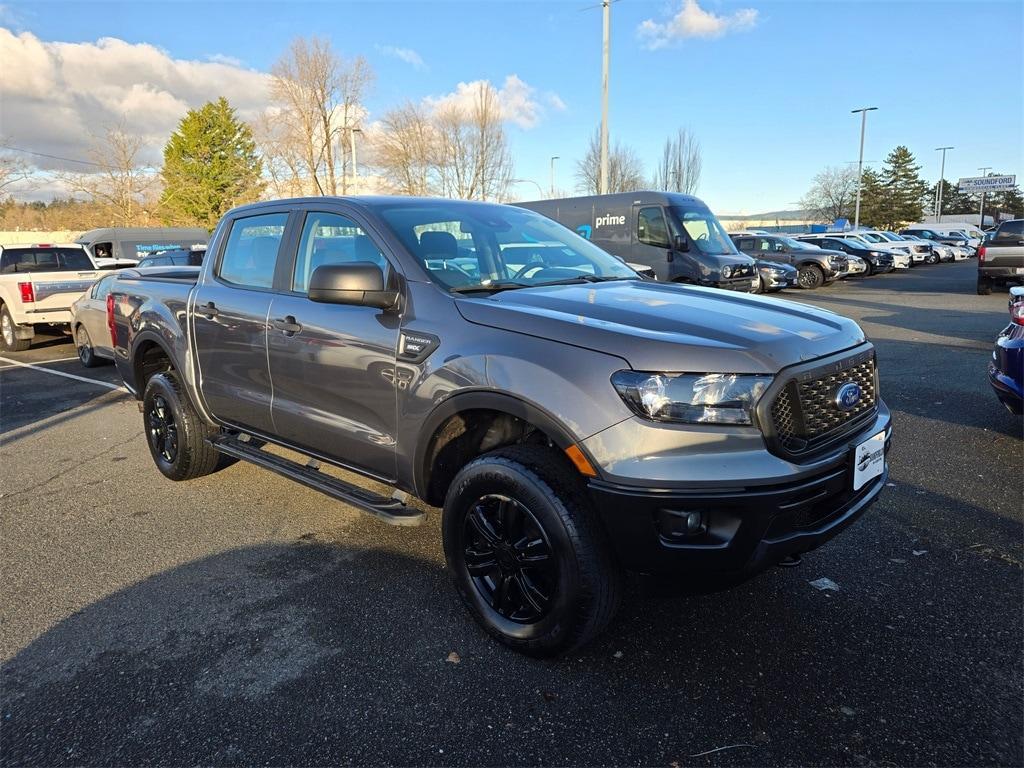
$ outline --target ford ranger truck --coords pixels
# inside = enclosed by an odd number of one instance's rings
[[[241,458],[397,525],[417,525],[431,507],[440,508],[444,552],[457,593],[480,624],[502,643],[531,655],[551,655],[579,646],[600,633],[616,613],[625,570],[686,583],[742,579],[820,546],[859,518],[885,487],[891,415],[879,395],[875,350],[855,322],[830,312],[789,302],[702,287],[643,280],[622,261],[542,215],[520,208],[475,202],[388,197],[319,198],[257,203],[232,210],[218,225],[201,269],[128,270],[116,277],[106,303],[114,359],[126,385],[140,400],[148,446],[160,473],[177,482],[199,477]],[[393,488],[384,495],[351,481],[352,472]]]
[[[63,329],[71,322],[71,304],[102,275],[95,267],[84,247],[77,244],[27,244],[0,246],[0,347],[7,352],[23,351],[29,349],[38,326],[52,326]]]

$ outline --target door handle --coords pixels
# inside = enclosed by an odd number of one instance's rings
[[[273,320],[273,327],[289,337],[301,332],[302,328],[301,324],[297,323],[294,316],[289,315],[283,318]]]
[[[208,302],[207,304],[202,306],[197,310],[199,314],[209,319],[212,319],[219,315],[219,311],[216,307],[213,302]]]

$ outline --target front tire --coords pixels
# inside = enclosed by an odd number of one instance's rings
[[[542,446],[515,446],[488,453],[467,464],[455,477],[445,499],[442,529],[446,560],[455,585],[464,604],[486,631],[505,645],[531,656],[551,656],[580,646],[597,636],[610,622],[619,604],[622,575],[612,556],[604,530],[599,525],[579,475],[561,454]]]
[[[823,270],[819,267],[812,264],[804,265],[799,268],[797,281],[799,286],[804,289],[812,290],[821,287],[824,283],[825,279]]]
[[[13,352],[18,352],[28,350],[31,344],[31,339],[18,339],[16,333],[16,326],[10,313],[6,305],[0,306],[0,343],[4,351]]]
[[[90,368],[97,367],[103,363],[97,356],[93,347],[88,333],[84,326],[79,326],[75,333],[75,340],[79,359],[84,368]]]
[[[152,376],[146,385],[143,402],[145,432],[152,457],[161,473],[169,479],[177,481],[194,479],[211,473],[218,468],[220,454],[207,440],[219,431],[203,422],[184,393],[178,374],[172,369]]]

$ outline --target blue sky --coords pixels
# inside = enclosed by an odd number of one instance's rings
[[[753,9],[718,37],[684,37],[652,50],[637,30],[646,19],[663,25],[682,9],[684,0],[621,0],[612,6],[611,134],[639,151],[650,174],[664,137],[682,125],[694,131],[704,147],[704,171],[699,194],[719,213],[754,212],[794,207],[819,169],[857,159],[859,119],[849,111],[863,104],[880,107],[869,115],[865,160],[881,161],[891,147],[906,143],[918,158],[929,181],[938,177],[939,145],[955,146],[947,157],[947,178],[976,175],[980,165],[1021,175],[1024,149],[1024,3],[1006,2],[701,2],[702,11],[728,20]],[[600,117],[601,12],[593,0],[562,2],[386,2],[356,3],[247,2],[7,3],[0,17],[0,26],[31,33],[43,41],[94,42],[105,36],[157,46],[175,59],[225,58],[266,71],[294,35],[327,35],[342,54],[366,56],[378,77],[367,103],[372,118],[397,103],[450,93],[459,82],[488,79],[500,86],[510,74],[530,85],[541,110],[534,126],[509,125],[518,176],[548,186],[549,157],[559,155],[558,186],[571,190],[573,166]],[[393,54],[397,48],[415,52],[423,64],[410,63]],[[10,135],[15,115],[1,116],[0,133]],[[536,188],[527,182],[518,188],[523,197],[536,197]],[[566,105],[557,109],[553,94]]]

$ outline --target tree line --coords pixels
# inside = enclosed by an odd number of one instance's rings
[[[489,81],[476,82],[443,99],[406,102],[389,110],[369,124],[364,103],[376,76],[363,56],[348,58],[335,51],[329,41],[315,37],[295,39],[269,70],[268,108],[249,122],[242,120],[224,97],[187,111],[166,143],[160,168],[146,166],[144,139],[123,122],[107,126],[93,139],[85,172],[58,172],[57,177],[71,194],[50,204],[0,202],[0,227],[73,228],[94,225],[198,225],[210,227],[231,207],[260,199],[298,196],[349,194],[367,189],[357,181],[357,146],[362,149],[358,172],[374,175],[374,190],[406,195],[433,195],[465,199],[506,201],[517,179],[499,92]],[[650,179],[636,150],[618,141],[610,150],[609,192],[653,188],[694,194],[700,182],[702,157],[699,140],[684,128],[667,139]],[[594,195],[599,188],[600,145],[595,131],[576,167],[577,192]],[[27,167],[13,156],[0,152],[0,200],[6,188],[30,176]],[[76,227],[67,220],[76,214],[81,223]]]
[[[920,176],[921,167],[907,147],[900,145],[889,152],[880,170],[864,169],[861,182],[860,224],[884,230],[896,230],[908,224],[922,221],[923,217],[935,213],[939,183],[943,185],[942,216],[979,213],[980,197],[959,192],[955,185],[946,180],[930,185]],[[839,219],[856,220],[857,167],[849,165],[826,167],[814,177],[811,187],[800,202],[809,216],[824,223],[830,223]],[[1002,213],[1018,216],[1024,215],[1024,200],[1018,187],[1010,191],[988,194],[986,201],[986,216]]]

